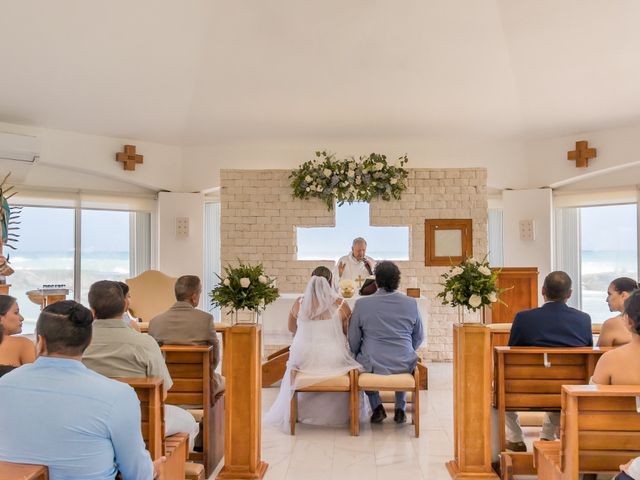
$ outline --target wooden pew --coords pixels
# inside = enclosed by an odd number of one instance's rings
[[[519,453],[505,452],[505,411],[521,412],[530,411],[546,412],[560,411],[562,386],[588,384],[600,356],[607,350],[596,347],[577,347],[573,348],[543,347],[495,347],[494,369],[495,394],[494,405],[498,410],[498,429],[499,447],[503,457],[510,456],[501,461],[507,464],[512,463],[513,474],[535,474],[532,453]]]
[[[640,397],[640,386],[604,385],[582,385],[580,386],[563,386],[562,394],[561,440],[553,442],[535,442],[534,447],[538,478],[542,480],[571,480],[579,478],[579,473],[601,473],[614,474],[619,471],[619,466],[640,455],[640,414],[637,410],[636,397]]]
[[[209,477],[224,455],[224,395],[212,399],[211,379],[214,372],[212,368],[213,346],[162,345],[161,349],[165,356],[165,361],[174,384],[168,393],[166,403],[191,407],[202,411],[201,416],[201,428],[203,443],[203,452],[191,452],[188,458],[203,463],[205,470],[205,477]]]
[[[141,429],[143,438],[153,461],[164,455],[167,459],[162,468],[162,475],[165,480],[174,479],[183,479],[185,475],[185,464],[188,452],[188,434],[180,433],[164,438],[164,419],[163,380],[157,376],[147,378],[114,378],[128,384],[134,388],[139,399],[141,410]]]
[[[0,461],[0,480],[49,480],[48,470],[47,466],[39,465],[23,464]]]

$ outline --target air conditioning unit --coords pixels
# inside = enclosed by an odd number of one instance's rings
[[[0,160],[6,160],[23,162],[33,164],[40,158],[40,140],[34,136],[0,132]]]

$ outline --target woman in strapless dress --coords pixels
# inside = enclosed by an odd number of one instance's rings
[[[15,298],[7,295],[0,295],[0,377],[12,370],[26,363],[32,363],[35,359],[35,346],[31,340],[25,337],[17,336],[12,336],[22,332],[22,326],[24,319],[19,311],[19,307]]]
[[[619,315],[611,318],[605,321],[603,325],[599,336],[598,345],[602,347],[611,346],[615,347],[629,343],[631,340],[631,333],[627,320],[622,313]],[[612,281],[608,288],[606,301],[611,312],[624,312],[624,302],[634,290],[639,287],[636,281],[627,277],[620,277]]]

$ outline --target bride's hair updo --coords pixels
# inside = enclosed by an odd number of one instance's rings
[[[330,285],[331,283],[332,277],[332,273],[330,269],[324,266],[317,266],[313,271],[311,277],[316,276],[323,277],[327,280]]]
[[[631,324],[633,330],[636,334],[640,334],[640,289],[635,289],[631,294],[624,302],[624,313],[628,317]]]

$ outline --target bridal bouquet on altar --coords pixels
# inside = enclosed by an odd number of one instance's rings
[[[498,295],[505,289],[497,289],[497,283],[498,271],[492,271],[486,257],[480,262],[472,257],[466,259],[459,265],[450,267],[449,271],[441,275],[443,290],[436,296],[442,299],[442,304],[454,307],[463,307],[474,312],[482,307],[499,301]]]
[[[211,292],[211,303],[215,306],[224,307],[237,316],[237,311],[248,310],[257,313],[264,310],[267,305],[275,301],[279,296],[278,290],[275,285],[275,279],[266,275],[262,263],[254,266],[240,263],[237,267],[228,266],[224,268],[224,277],[217,275],[219,282]]]
[[[316,151],[316,159],[305,162],[298,168],[292,171],[289,176],[293,190],[293,196],[300,199],[319,198],[326,204],[329,210],[333,209],[336,201],[339,205],[361,201],[368,202],[376,197],[386,201],[393,199],[400,199],[402,193],[407,187],[408,171],[403,167],[408,161],[406,154],[399,158],[397,166],[388,163],[385,155],[373,153],[358,158],[337,159],[334,154],[323,151]]]

